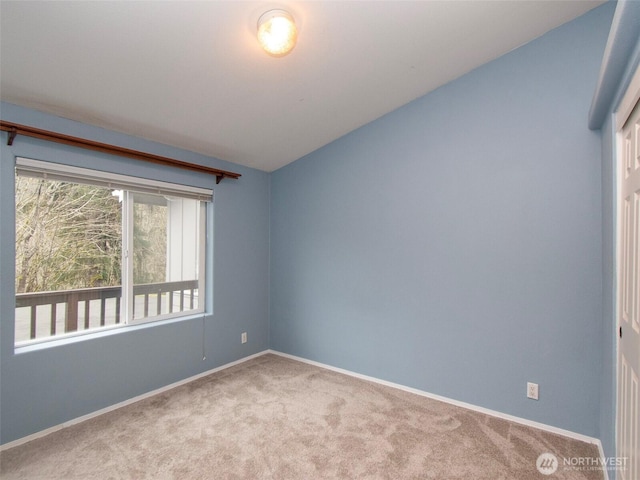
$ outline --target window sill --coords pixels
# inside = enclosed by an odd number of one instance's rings
[[[76,343],[94,340],[104,338],[115,335],[125,334],[140,330],[158,327],[175,323],[195,320],[211,316],[209,312],[199,312],[194,314],[160,320],[150,321],[145,322],[107,327],[83,332],[79,332],[60,336],[56,338],[47,338],[39,340],[34,340],[29,343],[23,343],[14,347],[14,355],[20,355],[52,348],[68,346]]]

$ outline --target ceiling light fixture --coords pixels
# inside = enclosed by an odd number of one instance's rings
[[[263,49],[272,56],[279,57],[286,55],[294,48],[297,40],[297,29],[292,15],[286,11],[278,9],[274,9],[266,12],[259,18],[257,38]]]

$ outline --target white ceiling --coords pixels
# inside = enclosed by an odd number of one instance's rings
[[[598,6],[604,1],[505,1],[204,1],[16,2],[0,1],[0,96],[1,100],[271,172],[493,59]],[[274,59],[261,51],[255,39],[255,26],[259,15],[271,8],[288,8],[299,25],[299,43],[290,55]]]

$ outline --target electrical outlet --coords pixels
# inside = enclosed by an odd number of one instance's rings
[[[248,333],[244,332],[241,335],[241,343],[243,344],[247,343],[247,334]]]
[[[539,398],[539,388],[538,384],[529,382],[527,384],[527,397],[531,399],[538,400]]]

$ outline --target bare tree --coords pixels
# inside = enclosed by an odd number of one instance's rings
[[[118,199],[106,188],[18,176],[16,180],[16,293],[121,285],[121,209]]]

